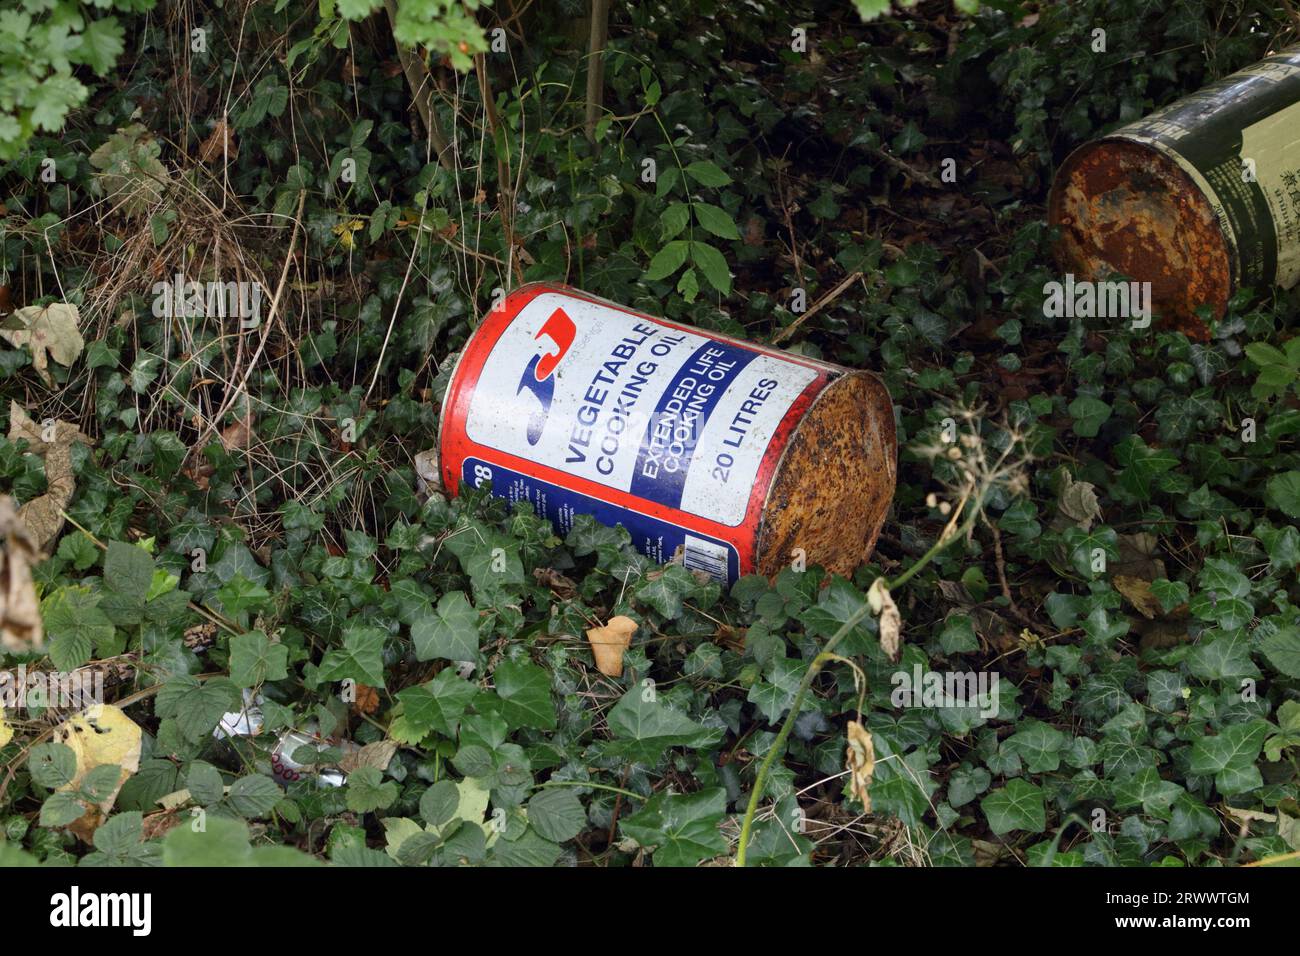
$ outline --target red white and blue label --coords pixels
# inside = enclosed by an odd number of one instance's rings
[[[514,292],[489,314],[459,360],[443,411],[442,458],[445,485],[453,490],[459,480],[477,488],[476,468],[492,470],[492,493],[514,500],[529,500],[563,532],[578,512],[629,529],[639,550],[659,561],[673,560],[679,548],[687,564],[728,582],[752,569],[758,520],[777,461],[800,415],[829,380],[828,366],[657,320],[560,287],[534,284]]]

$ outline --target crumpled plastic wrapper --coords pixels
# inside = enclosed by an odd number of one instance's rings
[[[221,739],[259,736],[265,723],[261,707],[263,700],[262,695],[254,695],[250,689],[244,689],[243,694],[243,707],[238,711],[227,712],[223,715],[213,733],[214,738]]]

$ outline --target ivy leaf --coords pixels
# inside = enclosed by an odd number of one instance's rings
[[[980,804],[993,833],[1000,836],[1016,829],[1040,834],[1046,827],[1046,815],[1043,789],[1017,777],[1009,781],[1006,786],[992,792],[981,800]]]
[[[498,665],[493,674],[496,695],[501,701],[501,715],[512,728],[530,727],[545,730],[555,730],[557,719],[550,691],[551,682],[547,671],[528,661],[505,661]]]
[[[1260,772],[1255,764],[1271,727],[1267,721],[1257,720],[1229,726],[1216,736],[1206,736],[1199,739],[1193,745],[1189,766],[1192,773],[1201,776],[1214,776],[1216,785],[1222,795],[1231,796],[1258,788],[1263,782]]]
[[[751,687],[746,699],[755,705],[769,723],[776,723],[785,712],[792,706],[806,666],[802,662],[785,658],[779,658],[773,661],[768,671],[768,679],[758,681]]]
[[[1006,739],[1003,744],[1009,751],[1018,754],[1024,762],[1027,770],[1032,773],[1049,772],[1056,771],[1060,765],[1060,754],[1067,742],[1066,734],[1044,722],[1030,719],[1022,722],[1017,732]]]
[[[1171,451],[1150,448],[1139,436],[1130,435],[1116,445],[1114,451],[1116,459],[1123,469],[1118,476],[1118,485],[1140,500],[1150,499],[1156,480],[1160,475],[1178,466],[1178,459]]]
[[[350,679],[378,688],[386,687],[382,653],[386,632],[376,627],[352,623],[345,630],[341,648],[331,648],[322,659],[318,672],[319,678],[324,681],[335,681]]]
[[[403,707],[403,717],[405,724],[417,741],[432,731],[450,738],[455,736],[457,723],[478,691],[475,686],[458,676],[453,669],[444,668],[431,682],[402,690],[396,695]]]
[[[1094,397],[1082,396],[1070,403],[1068,410],[1073,420],[1073,431],[1081,437],[1090,438],[1096,437],[1101,427],[1111,416],[1112,410],[1110,405]]]
[[[1245,677],[1259,677],[1260,673],[1250,656],[1250,641],[1243,627],[1223,632],[1216,637],[1202,636],[1202,642],[1188,651],[1186,662],[1188,669],[1194,676],[1209,680],[1218,680]]]
[[[475,661],[478,655],[479,639],[478,625],[479,615],[463,592],[455,591],[442,595],[436,608],[428,609],[411,627],[411,636],[416,648],[418,661],[440,658],[456,661]]]
[[[241,687],[251,688],[267,681],[277,681],[287,677],[288,648],[282,644],[274,643],[261,631],[254,631],[231,638],[230,675],[235,684]]]
[[[1118,782],[1114,786],[1115,808],[1119,811],[1141,806],[1144,813],[1163,819],[1167,819],[1174,801],[1185,792],[1184,788],[1175,783],[1161,779],[1157,770],[1151,767],[1145,767],[1126,780]]]
[[[615,739],[609,746],[611,752],[650,764],[656,763],[666,748],[674,746],[705,747],[717,742],[721,737],[721,732],[697,723],[658,699],[658,695],[648,688],[633,687],[610,710],[607,719],[610,730]]]
[[[643,847],[653,850],[655,866],[680,867],[693,866],[703,860],[726,855],[729,844],[719,828],[726,814],[726,791],[720,788],[687,795],[660,793],[651,798],[639,812],[619,822],[620,829]]]
[[[691,574],[684,566],[677,564],[669,564],[660,569],[647,573],[643,581],[637,588],[634,594],[636,600],[652,608],[667,619],[674,619],[681,614],[683,597],[692,591],[695,586],[695,581]]]

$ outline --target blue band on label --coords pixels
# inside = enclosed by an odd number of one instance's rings
[[[620,524],[630,533],[636,549],[658,563],[670,562],[680,547],[684,552],[684,564],[689,569],[703,571],[728,586],[739,578],[739,557],[736,548],[728,542],[686,530],[668,522],[561,487],[476,458],[465,458],[462,467],[462,480],[466,486],[476,488],[483,482],[490,481],[492,494],[512,502],[529,501],[536,513],[549,519],[560,534],[567,535],[572,528],[575,515],[586,514],[609,526]]]
[[[713,340],[696,350],[668,385],[658,403],[641,445],[629,488],[631,494],[671,507],[680,507],[685,483],[695,448],[709,419],[727,388],[759,353]]]

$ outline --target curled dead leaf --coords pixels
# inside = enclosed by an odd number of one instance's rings
[[[210,164],[227,158],[230,162],[238,157],[238,149],[233,130],[224,116],[216,122],[211,134],[203,142],[199,148],[199,157],[202,162]]]
[[[43,641],[43,626],[30,567],[39,561],[42,556],[14,508],[12,500],[7,496],[0,496],[0,536],[4,537],[0,551],[0,647],[7,651],[18,653],[41,649]]]
[[[356,690],[355,699],[352,703],[352,711],[359,714],[371,714],[378,710],[381,702],[376,688],[363,684],[356,684]]]
[[[541,585],[550,588],[560,599],[570,599],[577,593],[577,583],[553,568],[539,567],[533,570],[534,579]]]
[[[245,417],[224,428],[221,434],[221,442],[227,451],[248,449],[254,434],[252,429],[253,419],[251,410]]]
[[[75,480],[72,463],[72,445],[77,441],[90,445],[94,441],[72,424],[60,420],[48,419],[39,423],[33,420],[17,402],[11,401],[9,441],[24,439],[29,443],[28,453],[44,458],[47,492],[23,505],[17,514],[39,550],[48,551],[64,525],[63,511],[75,493]]]
[[[1068,471],[1061,469],[1062,483],[1058,499],[1058,508],[1062,514],[1084,531],[1088,531],[1092,524],[1102,515],[1094,484],[1080,481],[1076,482]]]
[[[1136,610],[1149,620],[1155,618],[1163,612],[1162,605],[1152,590],[1150,582],[1140,578],[1121,574],[1113,574],[1111,582]]]
[[[414,458],[414,464],[416,475],[416,488],[417,494],[423,501],[435,492],[439,493],[443,491],[439,470],[439,449],[435,447],[417,453]]]
[[[898,661],[901,643],[901,615],[887,587],[884,577],[877,577],[869,588],[867,597],[870,608],[877,615],[878,619],[880,645],[891,661]]]
[[[392,758],[395,754],[398,744],[395,740],[388,739],[367,744],[354,751],[345,753],[339,762],[338,767],[345,773],[349,774],[362,767],[372,767],[382,771],[386,770]]]
[[[847,726],[846,768],[849,773],[849,784],[852,795],[861,802],[865,811],[870,812],[871,808],[869,789],[873,779],[875,759],[874,744],[870,731],[857,722],[850,720]]]
[[[639,625],[631,618],[620,615],[613,618],[605,625],[587,630],[586,635],[591,647],[597,668],[604,675],[617,678],[623,674],[623,655],[629,646],[632,637]]]

